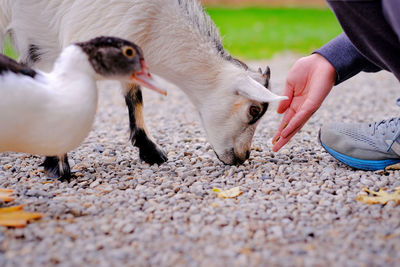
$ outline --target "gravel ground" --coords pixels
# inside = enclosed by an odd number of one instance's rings
[[[0,227],[0,266],[123,266],[271,266],[275,265],[338,266],[400,266],[400,207],[390,203],[385,206],[361,204],[355,200],[364,185],[375,190],[381,187],[392,189],[400,185],[399,172],[392,171],[387,173],[356,171],[339,163],[322,150],[317,139],[318,130],[323,123],[330,121],[363,121],[378,120],[398,115],[400,110],[395,104],[399,88],[399,83],[386,72],[375,74],[362,74],[336,88],[321,108],[299,134],[279,153],[272,153],[270,142],[280,118],[274,111],[276,104],[267,112],[257,130],[250,159],[242,166],[225,166],[219,162],[207,142],[197,113],[180,90],[170,89],[167,98],[145,91],[145,118],[154,137],[168,153],[169,161],[161,166],[149,166],[138,159],[138,151],[128,143],[128,117],[123,97],[112,83],[106,83],[100,91],[99,109],[93,131],[83,144],[70,154],[70,160],[77,178],[69,183],[49,180],[44,176],[40,157],[13,153],[0,153],[0,187],[15,189],[17,200],[12,204],[26,204],[26,210],[44,212],[46,216],[22,229],[11,229]],[[282,91],[285,75],[296,57],[287,54],[268,62],[272,70],[272,83],[276,92]],[[213,191],[213,187],[228,189],[239,185],[244,194],[234,199],[219,199]]]

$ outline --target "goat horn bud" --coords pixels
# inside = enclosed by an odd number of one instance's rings
[[[265,72],[262,74],[266,76],[269,81],[271,75],[271,71],[269,66],[267,66]]]
[[[265,77],[265,82],[264,86],[268,89],[270,89],[270,85],[269,80],[270,82],[271,72],[269,66],[267,66],[265,72],[263,74],[264,79]]]

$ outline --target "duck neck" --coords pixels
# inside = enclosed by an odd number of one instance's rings
[[[91,114],[96,109],[97,103],[97,88],[95,78],[96,78],[96,74],[88,60],[87,56],[81,49],[81,48],[75,45],[71,45],[64,49],[54,66],[53,71],[49,75],[57,97],[57,102],[60,103],[60,108],[69,109],[78,112],[80,111],[85,112],[89,110]]]
[[[89,77],[93,79],[95,75],[93,68],[89,62],[88,57],[82,50],[79,46],[73,45],[69,45],[71,46],[66,47],[56,61],[53,69],[52,73],[58,76],[66,76],[64,75],[80,77],[84,76]]]

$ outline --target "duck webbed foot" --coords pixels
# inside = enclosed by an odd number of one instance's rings
[[[160,165],[168,160],[166,153],[153,142],[151,141],[143,130],[139,129],[138,130],[134,132],[134,136],[131,140],[133,144],[139,148],[139,153],[140,159],[151,165],[156,164]]]
[[[40,165],[44,167],[45,171],[45,172],[48,177],[58,179],[62,181],[69,181],[71,177],[71,173],[70,166],[68,162],[68,158],[66,153],[63,157],[55,157],[57,156],[46,157],[44,162]]]

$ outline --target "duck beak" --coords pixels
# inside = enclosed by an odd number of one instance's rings
[[[133,81],[139,85],[141,85],[145,87],[153,90],[157,92],[166,96],[167,94],[166,90],[161,89],[161,87],[152,77],[149,71],[144,62],[143,60],[142,62],[142,70],[139,72],[133,73],[130,78]]]

